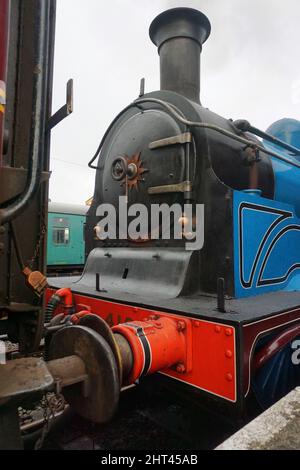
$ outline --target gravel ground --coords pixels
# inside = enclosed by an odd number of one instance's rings
[[[236,431],[239,427],[236,422],[229,422],[206,411],[197,410],[181,405],[164,395],[152,400],[145,396],[140,389],[137,387],[122,393],[119,409],[114,419],[107,425],[95,425],[73,415],[67,424],[61,429],[51,434],[45,441],[44,449],[55,450],[61,449],[68,450],[182,450],[192,450],[213,449]]]

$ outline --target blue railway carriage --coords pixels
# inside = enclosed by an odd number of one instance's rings
[[[88,206],[80,205],[50,202],[48,212],[48,228],[47,251],[47,272],[51,275],[57,275],[61,273],[77,273],[82,271],[85,261],[85,248],[84,231]]]

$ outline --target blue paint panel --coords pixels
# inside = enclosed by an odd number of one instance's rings
[[[295,216],[293,206],[242,192],[234,191],[233,205],[234,217],[234,255],[235,291],[236,297],[250,296],[278,290],[300,290],[300,219]]]
[[[253,209],[246,206],[240,208],[240,213],[243,219],[242,230],[242,236],[250,238],[252,242],[243,245],[243,257],[247,260],[247,263],[243,263],[242,276],[245,283],[249,283],[254,262],[262,240],[266,232],[273,222],[278,219],[278,215],[276,215],[259,211],[256,211],[255,224],[252,217]]]
[[[285,162],[283,162],[275,157],[271,157],[272,164],[274,172],[275,184],[275,189],[274,200],[284,202],[293,205],[296,213],[300,218],[300,194],[299,190],[300,172],[300,168],[297,167]],[[270,126],[267,131],[267,133],[295,147],[300,149],[300,121],[293,119],[281,119]],[[300,161],[300,156],[293,156],[287,151],[278,146],[264,140],[264,146],[268,149],[299,165]]]
[[[299,251],[300,243],[300,225],[293,228],[289,227],[285,227],[277,236],[273,241],[273,247],[271,243],[272,249],[268,257],[266,257],[267,262],[262,272],[261,280],[264,282],[269,279],[274,279],[275,274],[274,270],[274,266],[277,266],[276,273],[276,277],[282,281],[286,279],[291,269],[295,270],[297,266],[293,264],[298,260],[300,261]],[[299,262],[298,267],[300,267]]]
[[[294,211],[300,216],[300,193],[299,189],[300,173],[300,168],[296,167],[272,157],[271,159],[274,172],[275,184],[275,190],[274,199],[285,203],[290,204],[294,207]],[[291,160],[296,161],[296,159],[294,159],[287,153],[279,150],[277,147],[269,145],[265,145],[265,147]]]
[[[275,122],[268,128],[267,133],[287,143],[292,146],[300,149],[300,121],[295,119],[288,118],[284,118]],[[299,157],[296,158],[300,159]]]

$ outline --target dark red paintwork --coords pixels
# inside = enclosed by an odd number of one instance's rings
[[[10,4],[10,0],[0,0],[0,97],[6,99],[5,95],[7,70],[8,50],[9,26]],[[3,143],[4,121],[4,108],[0,100],[0,168],[2,165],[2,153]]]
[[[254,372],[260,368],[278,352],[287,345],[294,339],[300,335],[300,324],[298,324],[290,328],[289,328],[281,333],[274,339],[274,338],[255,355],[254,358],[252,371]]]
[[[300,321],[300,309],[296,307],[296,309],[280,313],[272,316],[243,326],[243,334],[242,338],[243,342],[243,385],[245,395],[247,396],[249,392],[251,384],[251,377],[255,370],[253,365],[254,361],[256,345],[261,338],[268,335],[278,333],[278,337],[281,335],[283,328],[299,327]]]

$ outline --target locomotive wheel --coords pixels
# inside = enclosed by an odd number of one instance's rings
[[[111,329],[106,322],[95,314],[89,314],[91,315],[86,315],[80,319],[79,324],[80,326],[84,326],[89,328],[95,331],[105,339],[111,348],[113,352],[118,366],[120,382],[122,381],[122,374],[123,372],[122,367],[122,363],[120,351],[114,335]]]
[[[69,356],[78,356],[84,362],[89,381],[88,386],[88,396],[84,396],[82,383],[71,385],[63,389],[63,395],[74,411],[84,418],[97,423],[104,423],[110,420],[116,410],[119,401],[120,387],[119,371],[113,351],[106,340],[98,333],[90,328],[83,326],[70,326],[58,331],[52,338],[49,349],[49,359],[52,360],[63,358]]]

